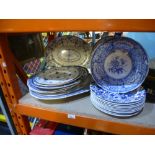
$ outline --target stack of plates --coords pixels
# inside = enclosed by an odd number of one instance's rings
[[[148,57],[143,47],[137,42],[132,39],[125,37],[116,36],[112,37],[108,37],[106,40],[105,38],[99,41],[96,45],[93,52],[91,63],[91,70],[92,76],[96,84],[97,85],[91,86],[91,96],[92,104],[98,109],[110,115],[124,117],[136,115],[138,113],[143,109],[145,101],[145,91],[141,87],[141,86],[145,79],[147,75],[149,70],[148,63]]]
[[[133,91],[132,91],[129,93],[124,93],[122,94],[118,93],[114,93],[106,91],[94,84],[90,86],[91,94],[91,99],[92,103],[94,106],[95,107],[101,111],[110,115],[116,116],[119,117],[127,117],[131,116],[136,115],[142,110],[145,104],[145,100],[146,96],[145,90],[142,87]]]
[[[54,67],[46,70],[37,74],[29,79],[28,80],[27,84],[29,88],[30,94],[34,97],[38,99],[46,100],[55,99],[61,99],[73,96],[84,93],[89,91],[89,87],[91,79],[91,78],[86,68],[78,66],[72,66],[67,67]]]

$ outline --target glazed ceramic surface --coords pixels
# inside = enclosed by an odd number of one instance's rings
[[[80,71],[81,71],[79,67],[53,67],[53,68],[45,70],[45,71],[38,73],[40,74],[35,75],[34,79],[33,79],[35,84],[46,85],[54,86],[63,85],[77,79],[80,75]]]
[[[92,103],[95,108],[104,113],[112,116],[123,118],[134,116],[138,114],[143,110],[141,108],[141,111],[139,111],[132,113],[127,113],[129,114],[125,113],[118,113],[108,110],[104,108],[102,108],[96,103],[92,100]]]
[[[96,94],[97,97],[98,95],[98,97],[107,101],[119,103],[126,104],[133,102],[136,102],[142,100],[146,98],[146,94],[145,90],[141,87],[133,91],[126,93],[120,93],[110,92],[101,88],[94,84],[93,83],[90,87],[90,90]]]
[[[94,79],[97,84],[102,88],[110,92],[114,92],[125,93],[133,90],[137,88],[142,84],[146,77],[148,73],[149,68],[148,65],[148,58],[146,53],[142,46],[133,40],[129,38],[122,37],[120,38],[115,38],[114,36],[114,38],[107,41],[102,44],[98,44],[94,51],[91,62],[91,72]]]
[[[89,62],[91,53],[91,48],[89,44],[83,40],[77,37],[68,35],[66,36],[58,37],[51,42],[48,46],[45,53],[46,53],[45,58],[46,58],[47,68],[49,68],[52,66],[72,66],[76,65],[88,67]]]
[[[133,113],[133,112],[141,110],[144,106],[145,102],[145,100],[140,101],[130,104],[132,105],[128,104],[128,105],[116,103],[114,102],[109,102],[104,100],[97,97],[92,93],[91,94],[91,99],[100,105],[100,107],[102,107],[108,110],[109,110],[119,113],[117,112],[122,113]]]
[[[42,89],[38,88],[33,85],[29,83],[28,85],[29,89],[30,90],[36,93],[43,95],[45,94],[46,95],[57,95],[70,93],[81,89],[85,87],[89,87],[91,81],[91,77],[89,74],[86,78],[85,76],[85,79],[81,79],[81,81],[77,84],[71,86],[67,86],[63,88],[62,87],[57,89]]]
[[[30,95],[38,99],[43,100],[47,100],[58,99],[62,99],[74,96],[88,92],[89,92],[89,87],[85,88],[84,88],[80,90],[66,94],[60,95],[54,95],[56,96],[52,95],[42,95],[37,93],[30,90]]]

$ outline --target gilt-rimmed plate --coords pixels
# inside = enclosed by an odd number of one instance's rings
[[[46,52],[45,50],[46,67],[49,68],[52,66],[59,66],[57,67],[64,66],[71,66],[77,65],[81,66],[88,67],[90,60],[91,50],[91,46],[86,42],[80,38],[76,37],[77,36],[65,35],[67,36],[58,37],[51,42],[47,47]]]
[[[133,90],[137,88],[142,84],[146,77],[148,73],[149,68],[148,65],[148,57],[143,47],[137,42],[132,39],[125,37],[115,38],[114,36],[114,38],[107,41],[103,44],[99,44],[94,50],[93,55],[91,61],[91,70],[92,76],[97,84],[104,89],[113,92],[125,93]]]

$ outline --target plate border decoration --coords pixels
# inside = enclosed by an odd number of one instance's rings
[[[91,70],[92,76],[94,80],[101,88],[110,92],[114,92],[125,93],[133,90],[137,88],[143,83],[145,79],[148,74],[149,68],[149,62],[147,54],[144,49],[139,43],[134,40],[130,38],[125,37],[121,37],[119,38],[113,37],[113,39],[108,40],[103,43],[105,44],[98,44],[98,45],[94,50],[91,61]],[[108,75],[105,70],[104,66],[104,62],[108,55],[114,51],[116,50],[123,50],[128,53],[128,54],[131,59],[132,63],[132,68],[130,72],[126,77],[119,79],[115,79],[109,76]]]

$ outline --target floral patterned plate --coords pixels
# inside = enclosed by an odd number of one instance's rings
[[[105,108],[104,106],[97,102],[92,98],[91,97],[91,102],[94,107],[100,111],[104,113],[112,116],[124,118],[134,116],[138,114],[142,111],[143,107],[142,107],[136,111],[131,111],[127,113],[125,112],[121,112],[119,111],[118,113],[118,111]]]
[[[114,38],[107,41],[102,44],[97,45],[97,46],[94,50],[91,62],[91,70],[92,76],[96,83],[101,87],[106,90],[110,92],[114,92],[125,93],[133,90],[137,88],[142,84],[146,77],[148,73],[149,68],[148,65],[148,57],[144,49],[140,44],[133,40],[129,38],[125,37],[114,37]]]
[[[105,100],[109,102],[113,102],[121,104],[121,103],[125,105],[126,104],[130,104],[136,102],[138,102],[142,100],[145,100],[146,96],[146,91],[141,87],[136,89],[136,90],[126,93],[120,93],[110,92],[103,89],[94,84],[93,83],[90,87],[90,90],[99,98]]]
[[[79,38],[75,36],[68,35],[66,36],[58,37],[51,42],[47,47],[45,54],[46,64],[46,68],[50,68],[52,66],[59,66],[57,67],[64,66],[78,66],[76,65],[87,67],[89,66],[91,51],[91,46],[86,42],[80,38]]]

